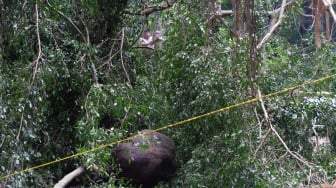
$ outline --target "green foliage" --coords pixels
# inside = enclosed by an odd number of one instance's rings
[[[76,25],[78,17],[74,16],[76,12],[85,8],[70,2],[50,1],[52,8],[41,2],[36,5],[32,2],[11,1],[13,2],[5,2],[6,28],[2,44],[1,59],[5,62],[1,62],[1,98],[0,102],[1,126],[1,174],[7,174],[54,160],[58,158],[74,154],[77,146],[81,145],[81,139],[75,127],[82,111],[80,103],[83,98],[88,92],[93,83],[95,70],[92,64],[98,63],[95,48],[76,38],[79,34],[65,18],[69,16]],[[78,164],[77,160],[69,160],[68,163],[59,164],[45,168],[45,170],[36,170],[31,173],[10,177],[5,184],[21,187],[28,187],[32,186],[49,187],[66,173],[74,169]],[[40,44],[38,44],[35,22],[35,6],[37,6],[40,13],[44,15],[40,20],[39,25]],[[37,58],[38,45],[42,47],[42,55],[37,64],[32,62]],[[55,10],[62,12],[65,16],[58,15]],[[120,20],[119,13],[114,16]],[[120,5],[117,10],[122,10]],[[17,7],[24,7],[18,10]]]
[[[193,150],[192,156],[181,168],[178,175],[180,177],[173,182],[173,187],[184,187],[188,186],[193,187],[206,187],[209,185],[216,187],[240,187],[238,186],[254,187],[258,185],[253,171],[252,164],[247,154],[249,149],[244,141],[239,141],[242,132],[238,132],[238,133],[218,135],[208,138],[207,142],[200,145]]]
[[[131,135],[144,128],[154,129],[172,123],[245,101],[254,97],[249,75],[250,40],[239,40],[234,38],[231,30],[232,20],[229,16],[224,22],[212,19],[212,27],[208,24],[211,16],[207,7],[198,2],[176,2],[173,7],[152,14],[146,17],[137,14],[143,7],[140,1],[109,1],[105,0],[63,1],[49,0],[50,6],[44,1],[4,1],[6,29],[0,42],[0,175],[7,174],[114,142]],[[177,160],[179,167],[175,177],[169,183],[161,182],[160,187],[296,187],[305,181],[310,172],[323,176],[330,182],[335,178],[335,146],[324,146],[316,153],[310,138],[313,124],[326,126],[321,133],[329,136],[333,145],[336,139],[335,118],[335,80],[326,80],[265,101],[271,122],[290,149],[299,153],[319,166],[310,169],[295,160],[273,134],[264,137],[268,132],[262,110],[257,103],[249,104],[191,122],[164,132],[174,140],[177,146]],[[296,5],[288,14],[278,32],[273,35],[263,51],[258,51],[257,83],[264,95],[301,83],[335,73],[334,45],[327,46],[318,51],[315,50],[312,37],[307,34],[296,39],[297,32],[290,32],[299,25],[296,21],[300,7]],[[79,186],[94,187],[109,187],[128,186],[128,181],[118,177],[118,170],[110,156],[110,146],[76,158],[11,177],[3,183],[10,187],[50,187],[62,177],[79,166],[84,166],[90,179],[82,178],[73,183]],[[161,46],[152,53],[145,53],[142,48],[137,48],[137,42],[144,28],[157,29],[163,27],[164,39]],[[264,12],[274,7],[274,3],[269,1],[256,1],[256,35],[260,38],[269,18]],[[36,5],[39,11],[39,44],[36,27]],[[222,8],[230,8],[233,1],[222,2]],[[167,1],[151,1],[149,5],[156,5]],[[42,56],[37,59],[40,44]]]

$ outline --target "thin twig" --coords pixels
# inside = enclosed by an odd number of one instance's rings
[[[0,149],[2,147],[5,141],[5,137],[6,138],[5,136],[2,140],[1,144],[0,145]]]
[[[288,154],[287,150],[284,154],[277,158],[276,159],[275,157],[276,161],[281,162],[281,160],[285,158]]]
[[[84,68],[83,69],[83,64],[87,55],[88,54],[84,54],[84,55],[80,57],[78,61],[79,61],[80,65],[79,75],[80,74],[82,73]]]
[[[312,129],[315,135],[316,143],[316,144],[313,151],[316,152],[318,151],[319,145],[319,136],[315,128],[314,129],[314,125],[313,124]]]
[[[124,65],[123,56],[123,51],[124,37],[125,37],[124,34],[125,29],[123,27],[122,30],[122,36],[121,41],[120,52],[121,62],[123,69],[125,73],[125,75],[129,83],[130,85],[131,83],[131,82],[128,74]]]
[[[38,46],[38,53],[36,59],[33,61],[32,66],[34,67],[34,71],[32,77],[31,85],[32,85],[35,79],[35,75],[36,77],[39,61],[41,60],[42,56],[42,50],[40,37],[39,28],[39,18],[38,5],[36,2],[35,6],[36,22],[36,30]]]
[[[119,53],[120,53],[121,49],[120,48],[117,52],[113,53],[114,45],[115,47],[116,42],[120,40],[121,39],[110,39],[114,41],[113,42],[110,48],[109,54],[103,57],[102,59],[106,58],[108,55],[108,58],[103,64],[98,67],[98,71],[100,69],[111,62],[114,57]],[[119,31],[116,35],[118,36],[122,31],[123,30]]]
[[[98,77],[97,70],[95,66],[94,61],[93,61],[91,56],[89,54],[89,57],[88,55],[91,66],[93,76],[93,80],[95,84],[99,85]]]
[[[111,54],[113,51],[113,46],[112,46],[109,54],[109,58],[101,65],[98,67],[98,71],[100,69],[111,62],[112,62],[112,60],[117,54],[121,52],[121,50],[119,50],[113,54]]]
[[[309,174],[307,178],[308,180],[308,187],[310,187],[310,183],[312,175],[312,169],[310,169],[309,172]]]
[[[253,111],[255,116],[257,120],[259,129],[259,137],[261,137],[262,131],[262,122],[258,116],[258,113],[255,106],[253,109]]]
[[[132,107],[129,107],[125,109],[125,114],[123,118],[120,122],[120,127],[122,128],[126,119],[127,119],[128,114],[131,108]]]
[[[137,46],[139,47],[135,47],[133,48],[138,48],[147,49],[153,51],[154,51],[154,48],[146,46]]]
[[[93,88],[91,88],[86,96],[84,106],[86,118],[89,119],[89,115],[88,108],[89,108],[88,105],[88,101],[91,93],[91,89]]]
[[[268,131],[261,142],[258,146],[256,150],[255,149],[254,158],[255,158],[257,154],[264,144],[266,140],[270,134],[271,133],[271,129],[268,130]]]
[[[17,142],[19,142],[20,136],[22,130],[23,120],[24,113],[22,113],[20,123],[19,130],[16,138]]]
[[[89,33],[90,35],[89,30],[85,21],[80,17],[79,18],[83,25],[85,29],[86,33],[86,43],[89,44],[90,44],[90,37]]]

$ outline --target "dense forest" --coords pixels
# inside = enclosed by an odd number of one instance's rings
[[[152,0],[0,0],[0,188],[26,187],[201,187],[321,187],[336,186],[336,44],[336,16],[332,0]],[[142,185],[124,175],[126,171],[113,155],[114,148],[148,132],[153,135],[167,140],[172,162],[164,165],[174,170],[150,186]],[[141,145],[141,152],[151,151],[151,145]],[[159,167],[156,172],[161,174],[165,169]]]

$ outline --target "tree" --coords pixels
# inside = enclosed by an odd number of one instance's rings
[[[47,187],[53,186],[64,177],[70,177],[72,186],[100,187],[129,186],[128,180],[118,177],[118,169],[111,160],[109,144],[132,135],[144,128],[154,129],[188,119],[188,123],[163,131],[176,142],[178,170],[171,181],[159,183],[163,187],[259,187],[313,185],[323,181],[330,183],[334,178],[335,163],[333,146],[316,144],[310,139],[311,134],[328,136],[331,140],[335,139],[334,118],[335,83],[332,79],[335,72],[335,60],[332,28],[335,18],[332,5],[329,1],[315,0],[303,2],[293,1],[231,1],[227,0],[217,1],[134,1],[128,0],[108,1],[104,0],[92,1],[12,1],[0,0],[0,122],[1,174],[6,175],[67,156],[71,159],[0,179],[3,186],[26,187],[36,186]],[[164,39],[161,46],[148,54],[143,53],[143,49],[137,45],[144,28],[162,29]],[[69,173],[76,169],[81,173],[85,170],[87,176],[79,176]],[[315,21],[305,19],[302,12],[315,17]],[[324,125],[325,129],[317,131],[311,128],[316,125]],[[311,25],[314,30],[302,30],[304,20],[306,26]],[[317,82],[303,83],[325,77]],[[103,145],[107,147],[88,152]],[[307,5],[313,3],[311,9]]]

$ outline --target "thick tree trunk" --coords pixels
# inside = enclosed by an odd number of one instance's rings
[[[253,87],[253,83],[256,78],[256,72],[257,68],[256,65],[257,57],[255,32],[256,32],[255,28],[254,9],[254,0],[247,1],[243,0],[232,0],[233,9],[234,17],[233,24],[233,28],[234,38],[238,40],[236,41],[241,41],[248,40],[249,57],[248,60],[248,73],[247,73],[252,86],[252,91],[254,90]],[[239,55],[239,49],[236,49],[234,53],[236,53],[236,55]]]
[[[232,0],[232,3],[234,15],[233,21],[234,19],[233,26],[233,32],[235,36],[234,37],[238,38],[242,38],[244,37],[245,27],[244,29],[243,13],[242,15],[243,11],[242,0]]]

